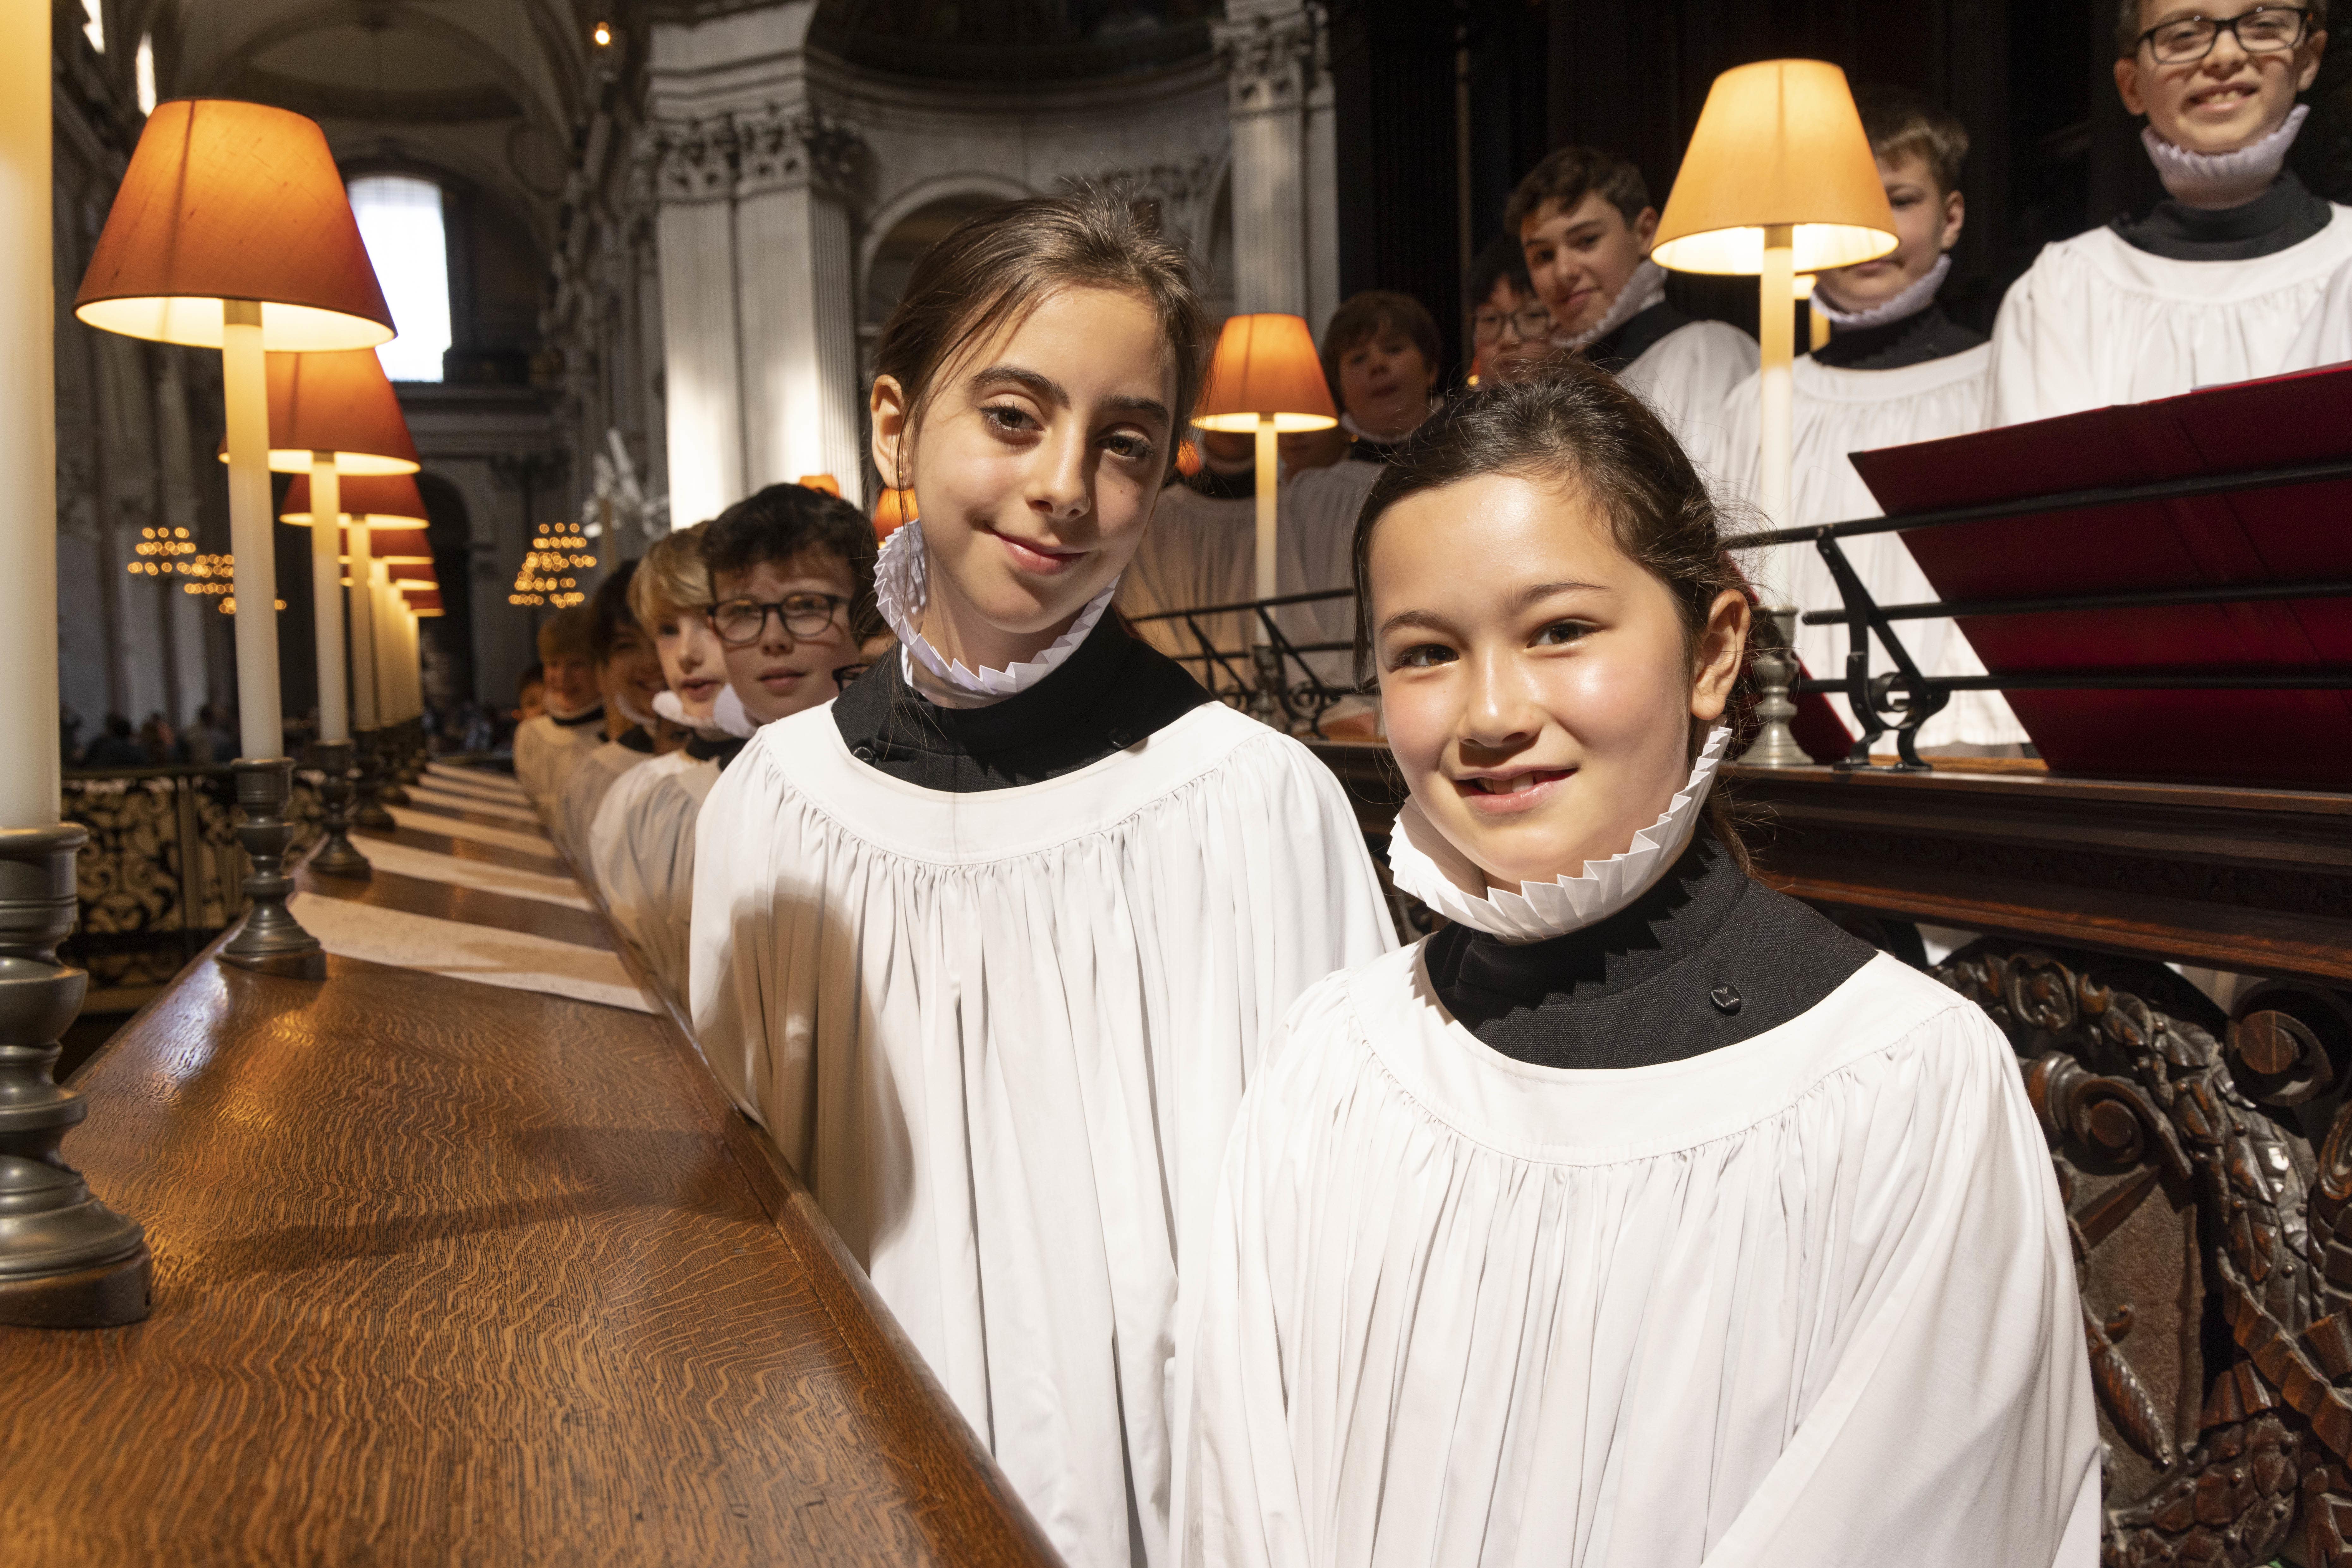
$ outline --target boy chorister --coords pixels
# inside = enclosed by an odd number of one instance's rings
[[[1849,458],[1853,452],[1958,436],[1984,427],[1990,352],[1982,336],[1951,321],[1936,303],[1965,218],[1959,175],[1969,145],[1966,130],[1950,112],[1908,89],[1864,84],[1854,97],[1881,174],[1900,243],[1895,252],[1875,261],[1819,276],[1813,305],[1832,324],[1830,342],[1793,365],[1793,447],[1789,514],[1770,525],[1796,527],[1874,516],[1882,510]],[[1803,544],[1771,547],[1744,563],[1766,603],[1821,610],[1843,603],[1834,581],[1817,549]],[[1898,535],[1886,532],[1843,540],[1841,549],[1878,604],[1922,602],[1937,596]],[[2027,738],[1998,692],[1962,692],[1922,728],[1921,744],[2006,747]],[[1754,501],[1760,459],[1759,381],[1753,374],[1725,403],[1720,468],[1732,494]],[[1950,620],[1898,622],[1897,633],[1921,669],[1927,674],[1980,674],[1983,668]],[[1842,675],[1849,640],[1846,627],[1800,626],[1796,644],[1811,674]],[[1873,648],[1874,673],[1892,668],[1883,649]],[[1843,695],[1831,699],[1849,725],[1855,721]]]
[[[590,637],[597,681],[604,700],[606,741],[582,757],[562,783],[550,825],[560,847],[578,869],[588,870],[588,834],[606,794],[620,774],[656,755],[656,734],[667,732],[653,710],[654,699],[664,688],[659,661],[652,642],[639,627],[629,605],[629,589],[637,563],[626,560],[600,584],[590,604]]]
[[[558,610],[538,628],[537,642],[542,667],[541,699],[544,710],[520,722],[512,745],[517,779],[543,819],[552,822],[557,795],[572,766],[602,742],[604,710],[597,685],[589,636],[590,614],[584,605]]]
[[[1703,466],[1721,436],[1716,428],[1726,395],[1759,365],[1758,344],[1743,331],[1724,322],[1695,320],[1664,300],[1664,273],[1648,258],[1659,220],[1642,174],[1629,160],[1601,149],[1570,146],[1553,151],[1522,179],[1506,207],[1505,229],[1518,236],[1535,289],[1551,311],[1557,342],[1612,374],[1653,407]]]
[[[2326,0],[2294,6],[2239,0],[2201,6],[2189,0],[2120,0],[2115,77],[2126,107],[2147,119],[2142,140],[2170,195],[2144,218],[2122,220],[2046,247],[2005,300],[1992,337],[1992,422],[2008,424],[2186,393],[2199,387],[2267,375],[2294,366],[2296,342],[2316,311],[2330,276],[2352,256],[2352,221],[2284,169],[2284,160],[2308,111],[2294,100],[2315,80],[2326,38]]]

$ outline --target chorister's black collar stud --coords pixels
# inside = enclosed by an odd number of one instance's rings
[[[1708,994],[1712,1005],[1719,1011],[1727,1016],[1738,1014],[1742,1005],[1742,997],[1738,989],[1727,984],[1717,984],[1711,988]]]

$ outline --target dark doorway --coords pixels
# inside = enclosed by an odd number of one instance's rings
[[[427,538],[435,558],[435,572],[440,584],[444,615],[424,620],[420,631],[424,667],[425,701],[434,708],[448,708],[478,697],[474,657],[470,518],[462,495],[451,482],[428,471],[415,476],[428,515]]]

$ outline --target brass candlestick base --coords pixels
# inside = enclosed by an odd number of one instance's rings
[[[360,772],[356,784],[357,805],[352,825],[363,829],[390,832],[398,826],[382,802],[383,729],[373,727],[354,731]]]
[[[324,840],[308,863],[314,873],[352,879],[366,879],[372,876],[372,865],[348,837],[353,795],[353,746],[347,742],[316,743],[312,749],[314,761],[324,775],[321,791]]]
[[[253,867],[243,886],[252,906],[219,954],[224,962],[268,973],[309,980],[324,980],[326,973],[324,952],[319,941],[300,926],[286,902],[295,885],[283,868],[294,830],[283,814],[290,795],[292,763],[288,757],[235,762],[238,804],[245,816],[236,830]]]
[[[58,1153],[59,1142],[89,1113],[86,1100],[53,1080],[59,1037],[80,1010],[87,973],[56,960],[56,947],[77,920],[76,854],[88,835],[79,824],[41,828],[0,830],[0,1324],[41,1328],[99,1328],[139,1321],[150,1311],[151,1261],[142,1226],[100,1203]]]
[[[1790,724],[1798,710],[1790,692],[1801,667],[1793,647],[1797,613],[1794,609],[1768,609],[1760,613],[1770,617],[1779,632],[1779,647],[1768,647],[1758,652],[1752,665],[1759,693],[1755,713],[1760,725],[1755,738],[1738,760],[1745,765],[1769,767],[1809,765],[1812,760],[1797,742]]]
[[[403,727],[405,742],[404,759],[401,775],[403,784],[419,784],[423,778],[429,757],[429,746],[421,718],[405,721]]]

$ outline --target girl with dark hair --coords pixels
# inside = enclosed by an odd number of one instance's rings
[[[1300,744],[1222,706],[1107,611],[1169,473],[1209,342],[1182,252],[1128,203],[1092,191],[1009,205],[969,219],[921,257],[879,343],[871,406],[876,466],[920,511],[885,543],[877,571],[878,605],[900,646],[831,703],[763,727],[713,789],[700,816],[689,979],[694,1027],[713,1068],[799,1171],[895,1314],[1069,1563],[1095,1567],[1165,1562],[1172,1468],[1168,1420],[1180,1270],[1202,1245],[1231,1116],[1285,1010],[1321,975],[1394,945],[1379,881],[1345,795]]]
[[[1602,372],[1580,363],[1464,399],[1410,443],[1368,500],[1356,543],[1360,637],[1411,797],[1391,842],[1394,879],[1452,922],[1421,945],[1330,977],[1302,998],[1237,1118],[1207,1256],[1190,1280],[1198,1322],[1180,1367],[1181,1561],[1230,1567],[1391,1563],[1633,1565],[2092,1564],[2099,1538],[2098,1446],[2064,1211],[2012,1050],[1974,1005],[1751,879],[1713,784],[1740,723],[1750,613],[1703,483],[1653,413]]]

